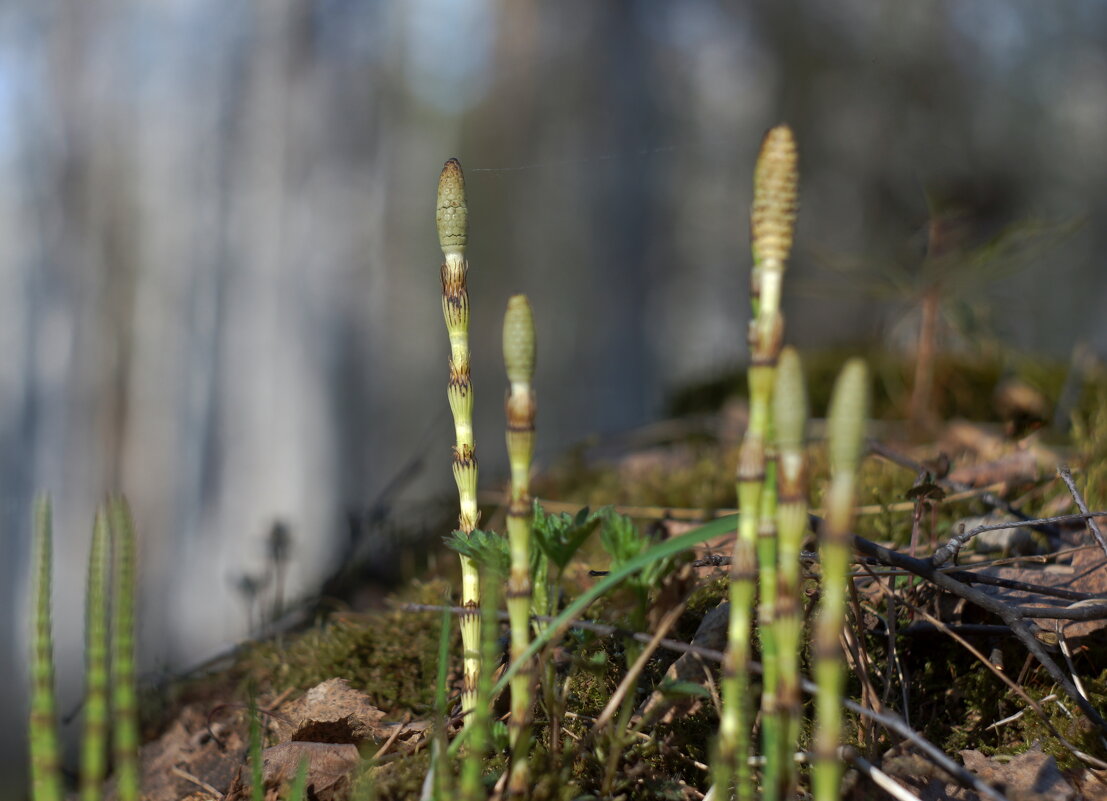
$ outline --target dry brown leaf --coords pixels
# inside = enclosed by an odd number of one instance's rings
[[[263,777],[267,788],[275,787],[293,780],[302,760],[308,761],[307,785],[312,795],[320,801],[326,801],[348,786],[351,773],[358,767],[360,757],[357,747],[351,744],[342,743],[290,742],[268,748],[263,751]]]
[[[1075,790],[1062,774],[1054,758],[1043,753],[1037,746],[1030,750],[1005,762],[990,758],[975,750],[960,751],[965,766],[1005,794],[1010,801],[1075,801],[1078,797]]]
[[[345,679],[334,678],[323,682],[310,689],[298,699],[286,705],[281,711],[281,716],[295,723],[293,728],[284,723],[277,726],[278,741],[299,740],[321,742],[339,742],[354,743],[365,740],[381,740],[387,736],[384,712],[372,704],[366,694],[351,687]]]
[[[240,732],[219,720],[212,722],[212,729],[221,742],[213,740],[208,729],[208,709],[200,705],[190,705],[183,708],[177,718],[159,738],[142,747],[140,759],[141,781],[144,799],[151,801],[176,801],[197,790],[197,786],[183,777],[189,775],[222,792],[226,792],[233,782],[238,768],[245,756],[246,742]]]
[[[386,722],[384,712],[372,704],[366,694],[351,687],[345,679],[334,678],[317,685],[281,710],[281,716],[292,723],[278,721],[275,726],[278,742],[299,741],[360,744],[368,741],[377,744],[392,738],[394,747],[414,748],[431,728],[430,722],[425,720],[394,722]]]

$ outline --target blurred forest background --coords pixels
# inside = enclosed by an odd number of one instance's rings
[[[503,472],[500,316],[511,291],[530,293],[539,327],[539,463],[589,434],[621,431],[659,417],[671,390],[744,361],[751,168],[763,131],[781,120],[793,125],[802,151],[801,218],[786,303],[790,340],[802,347],[897,341],[897,325],[912,308],[911,267],[921,261],[930,206],[952,209],[983,237],[1019,220],[1085,221],[1075,233],[962,298],[963,347],[1004,347],[1067,358],[1076,340],[1107,351],[1103,307],[1107,198],[1107,4],[1093,0],[924,0],[920,2],[488,0],[164,0],[10,0],[0,4],[0,600],[0,776],[22,772],[30,501],[37,489],[54,493],[58,553],[56,635],[65,710],[79,697],[84,564],[94,506],[107,490],[128,493],[141,535],[141,668],[156,672],[193,664],[244,636],[247,618],[234,582],[264,566],[266,533],[280,519],[295,537],[288,592],[310,590],[332,567],[352,514],[364,512],[413,457],[429,457],[396,506],[449,492],[450,427],[445,402],[446,352],[432,207],[439,168],[450,155],[461,158],[469,188],[477,435],[484,488],[495,487]],[[883,271],[903,278],[903,296],[875,303],[872,287]],[[831,266],[861,265],[869,280],[845,280]]]

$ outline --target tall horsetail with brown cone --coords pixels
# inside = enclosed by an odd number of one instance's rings
[[[804,537],[808,529],[808,517],[805,451],[808,412],[806,391],[800,358],[794,348],[784,347],[780,356],[774,389],[773,408],[777,460],[778,502],[776,513],[778,545],[777,605],[775,623],[779,673],[776,708],[782,720],[780,742],[775,755],[780,761],[779,784],[781,798],[794,798],[798,775],[792,753],[798,746],[802,708],[800,689],[799,655],[802,648],[803,619],[801,609],[799,560]]]
[[[770,461],[771,403],[775,365],[781,347],[783,320],[780,311],[781,283],[791,245],[796,212],[797,158],[792,130],[783,124],[770,130],[764,139],[755,170],[754,200],[751,215],[753,267],[751,274],[752,318],[749,327],[750,366],[748,373],[750,404],[749,424],[740,450],[737,483],[740,514],[732,564],[728,645],[723,665],[723,707],[714,777],[716,792],[728,799],[732,779],[737,778],[738,799],[752,799],[753,785],[747,758],[752,717],[748,697],[749,646],[760,551],[763,601],[760,611],[766,693],[775,693],[775,643],[766,623],[771,620],[775,599],[776,567],[774,531],[775,501],[775,471]],[[776,746],[776,717],[763,723],[765,738]]]
[[[529,644],[531,589],[530,569],[533,510],[529,490],[529,478],[534,448],[536,403],[532,385],[535,362],[535,329],[531,307],[525,295],[519,294],[509,298],[504,320],[503,337],[504,360],[510,388],[506,403],[507,432],[506,438],[511,474],[511,494],[507,517],[507,528],[511,561],[507,598],[511,629],[513,661],[520,659]],[[529,723],[531,700],[532,669],[520,669],[511,682],[512,702],[510,736],[513,752],[509,788],[510,796],[526,795],[528,782]]]
[[[454,421],[456,441],[453,453],[453,472],[459,495],[459,529],[468,534],[477,528],[479,518],[477,499],[477,464],[473,426],[473,392],[470,374],[469,326],[470,310],[466,280],[468,265],[465,255],[468,231],[467,207],[463,174],[458,159],[451,159],[445,163],[440,176],[437,195],[436,223],[444,261],[441,268],[442,306],[450,344],[448,398]],[[469,556],[461,555],[462,586],[461,603],[468,610],[461,618],[462,643],[464,652],[464,682],[462,694],[462,712],[472,709],[480,663],[479,579],[477,566]]]
[[[831,475],[831,483],[826,496],[826,516],[819,549],[822,579],[820,608],[814,635],[815,677],[818,687],[813,786],[815,801],[837,801],[842,770],[837,755],[841,734],[841,701],[844,679],[844,668],[839,639],[845,616],[847,571],[851,547],[850,531],[853,518],[856,478],[869,411],[869,381],[867,365],[860,359],[851,359],[843,368],[834,386],[828,418],[828,446]]]

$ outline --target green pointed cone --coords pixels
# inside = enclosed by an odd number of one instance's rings
[[[808,415],[806,390],[800,357],[794,347],[788,346],[783,349],[778,362],[773,402],[775,433],[776,441],[779,449],[802,449],[805,438],[805,428]]]
[[[863,359],[855,358],[848,361],[838,376],[832,395],[828,417],[829,458],[832,474],[852,473],[857,469],[863,445],[865,428],[869,414],[870,395],[868,369]]]
[[[437,196],[436,221],[440,244],[444,253],[463,253],[467,244],[468,220],[464,179],[460,163],[455,157],[446,162],[440,175]]]
[[[788,125],[778,125],[765,135],[755,169],[753,206],[751,214],[751,228],[755,261],[784,262],[790,253],[797,208],[798,160],[794,136]]]
[[[522,294],[516,294],[509,299],[504,319],[503,338],[504,359],[508,378],[512,384],[524,383],[529,384],[533,378],[535,366],[535,329],[532,310],[527,297]]]

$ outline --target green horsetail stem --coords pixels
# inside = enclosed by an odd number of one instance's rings
[[[510,388],[506,403],[507,432],[506,439],[511,475],[511,494],[507,520],[511,565],[507,591],[507,603],[511,626],[512,660],[519,660],[529,645],[531,586],[531,541],[533,534],[533,505],[529,492],[529,476],[534,453],[536,401],[532,384],[535,367],[535,330],[532,309],[525,295],[519,294],[509,298],[504,320],[503,345],[505,365]],[[534,666],[528,665],[517,673],[511,684],[510,740],[513,752],[508,791],[510,796],[525,796],[528,789],[529,724]]]
[[[56,704],[54,690],[54,670],[51,615],[52,585],[52,527],[51,504],[48,496],[43,495],[35,499],[33,516],[34,582],[32,606],[34,617],[32,649],[32,677],[33,681],[29,722],[32,793],[33,801],[61,801],[62,795],[59,750],[56,722]]]
[[[484,783],[484,761],[492,741],[493,698],[492,694],[493,670],[480,670],[476,691],[476,702],[470,716],[473,720],[469,726],[469,740],[461,772],[459,793],[461,801],[484,801],[488,796]],[[480,613],[482,622],[480,652],[483,665],[495,665],[500,657],[498,611],[500,599],[499,586],[504,577],[498,570],[492,570],[486,567],[483,576],[484,591],[482,595]]]
[[[771,402],[776,360],[781,346],[783,321],[780,311],[781,286],[796,214],[797,158],[794,137],[786,125],[770,129],[763,142],[755,170],[754,200],[751,215],[753,267],[751,274],[751,303],[753,314],[748,331],[750,366],[748,371],[750,414],[739,456],[737,490],[740,513],[732,563],[728,644],[722,668],[723,707],[714,777],[717,791],[727,799],[731,780],[736,775],[738,799],[752,799],[753,787],[748,758],[751,721],[748,670],[759,552],[761,558],[762,604],[758,607],[766,699],[775,695],[776,649],[770,628],[775,602],[776,555],[775,534],[775,471],[771,464]],[[775,721],[766,719],[762,731],[774,750],[777,738]]]
[[[837,754],[841,733],[841,698],[844,682],[844,668],[839,639],[845,617],[847,571],[851,548],[850,531],[853,517],[856,477],[862,451],[864,432],[869,412],[869,380],[867,366],[863,360],[853,359],[846,363],[835,384],[828,415],[828,448],[832,481],[826,499],[826,516],[819,549],[822,574],[821,599],[814,640],[816,682],[818,686],[813,787],[815,801],[837,801],[842,770]]]
[[[436,223],[444,261],[441,267],[442,307],[450,344],[449,378],[447,394],[454,421],[456,441],[453,453],[453,472],[459,495],[459,528],[464,534],[476,530],[479,520],[477,497],[477,479],[478,473],[473,426],[473,392],[470,374],[469,324],[470,308],[466,280],[468,264],[464,254],[467,245],[468,217],[463,173],[458,159],[449,159],[440,173],[437,196]],[[460,621],[464,657],[463,712],[469,712],[473,706],[479,669],[480,619],[477,610],[480,597],[478,570],[472,559],[462,554],[460,558],[462,578],[461,603],[468,611]]]
[[[109,500],[109,520],[113,545],[113,589],[111,646],[111,684],[114,764],[116,780],[116,797],[121,801],[135,801],[139,798],[137,697],[135,683],[134,646],[135,619],[134,615],[136,571],[135,560],[135,535],[130,511],[125,499],[119,497]]]
[[[800,357],[793,347],[784,347],[779,360],[774,391],[773,411],[777,457],[778,501],[776,513],[778,544],[777,604],[775,621],[779,676],[776,707],[782,720],[782,731],[776,756],[780,761],[779,794],[780,798],[794,798],[797,784],[796,764],[792,756],[798,745],[802,714],[799,656],[802,646],[803,621],[799,561],[803,540],[808,529],[807,485],[805,449],[808,412],[806,391]]]
[[[102,507],[96,514],[89,560],[86,597],[86,680],[80,774],[80,797],[82,801],[96,801],[102,797],[102,784],[106,771],[106,759],[109,724],[108,697],[108,601],[111,570],[111,532],[106,510]]]
[[[776,755],[780,753],[783,728],[782,713],[777,703],[780,683],[779,646],[776,629],[778,556],[777,531],[777,460],[775,444],[770,441],[766,445],[765,477],[760,498],[757,539],[757,554],[759,573],[759,600],[757,613],[762,669],[761,718],[762,753],[765,757],[762,773],[762,801],[775,801],[783,767]],[[776,424],[770,417],[769,438]]]
[[[751,372],[759,372],[764,385],[765,424],[759,431],[764,445],[764,478],[760,495],[757,546],[760,585],[758,611],[758,631],[761,648],[762,676],[762,752],[766,758],[762,783],[762,801],[774,801],[784,768],[780,759],[783,722],[777,704],[779,677],[779,650],[775,628],[778,565],[776,520],[777,502],[777,463],[773,431],[772,399],[776,364],[780,352],[783,333],[783,317],[780,310],[782,280],[791,247],[796,215],[798,172],[796,145],[790,128],[780,125],[766,133],[755,170],[754,200],[751,215],[751,234],[754,263],[755,333],[751,333]]]

